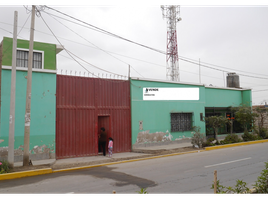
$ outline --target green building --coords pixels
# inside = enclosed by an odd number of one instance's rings
[[[131,91],[131,109],[132,131],[132,146],[162,142],[167,141],[180,141],[185,138],[192,138],[192,127],[196,126],[201,128],[201,133],[209,134],[206,131],[206,125],[203,119],[205,116],[218,115],[228,116],[231,107],[237,107],[243,104],[251,105],[251,89],[233,88],[228,87],[222,88],[210,86],[206,86],[202,84],[178,83],[137,78],[132,78],[130,83]],[[229,130],[222,130],[222,133],[227,133]],[[239,128],[237,128],[237,133],[239,132]]]
[[[55,152],[55,143],[56,97],[56,54],[60,52],[62,49],[59,45],[38,42],[34,42],[33,53],[32,83],[31,102],[31,115],[30,138],[30,147],[31,153],[30,158],[35,159],[39,156],[41,160],[48,156],[52,156]],[[17,52],[16,85],[15,116],[15,131],[14,136],[15,140],[14,145],[15,151],[15,161],[21,160],[23,152],[26,98],[27,77],[29,41],[23,40],[17,40]],[[1,99],[0,144],[0,157],[6,157],[7,155],[9,130],[10,100],[11,76],[13,39],[11,38],[4,37],[0,47],[1,85],[1,91],[0,95]]]

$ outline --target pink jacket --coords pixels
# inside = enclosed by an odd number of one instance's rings
[[[108,146],[108,148],[113,148],[113,142],[114,141],[110,140]]]

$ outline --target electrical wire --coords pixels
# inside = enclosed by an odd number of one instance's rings
[[[78,21],[86,24],[92,27],[93,27],[98,30],[103,31],[103,32],[116,37],[141,46],[144,47],[148,48],[152,50],[156,51],[160,53],[166,54],[165,52],[149,47],[148,46],[137,43],[122,37],[107,31],[99,28],[88,23],[82,21],[69,15],[68,15],[53,8],[46,6],[46,7],[55,11],[69,17]],[[194,64],[202,66],[208,68],[224,72],[230,72],[225,70],[219,69],[202,64],[202,65],[199,63],[193,62],[182,57],[180,57],[180,61],[181,60]],[[248,75],[243,74],[239,73],[239,75],[253,78],[268,79],[268,78],[259,77]]]
[[[64,49],[69,55],[69,56],[73,58],[74,62],[75,61],[83,68],[89,73],[92,74],[92,75],[97,77],[99,78],[101,77],[99,77],[93,73],[88,70],[82,65],[74,58],[73,57],[69,52],[67,49],[66,51],[66,49],[59,40],[54,33],[50,28],[43,18],[41,14],[40,17],[41,15],[41,18],[47,27],[51,32],[55,38]]]
[[[229,73],[231,69],[231,71],[238,71],[246,73],[254,74],[264,76],[268,76],[268,75],[253,73],[254,72],[249,72],[241,70],[235,69],[236,70],[229,68],[225,67],[213,64],[212,64],[205,62],[200,62],[204,64],[213,66],[225,69],[226,69],[230,70],[228,71]],[[181,56],[179,56],[180,58],[190,60],[195,62],[199,62],[199,61],[192,59]]]
[[[29,15],[23,25],[18,33],[17,32],[17,37],[20,37],[24,39],[23,37],[19,36],[20,33],[26,24],[28,20],[30,15]],[[5,54],[9,49],[12,45],[11,43],[5,50],[2,54],[3,57]],[[11,32],[7,31],[10,33],[13,35],[13,32]],[[5,24],[7,24],[6,22]],[[5,30],[4,28],[3,30]]]
[[[78,63],[79,65],[89,73],[96,77],[100,78],[100,77],[91,72],[86,68],[72,56],[73,54],[76,58],[77,57],[80,59],[82,58],[80,58],[74,54],[66,49],[59,40],[51,29],[46,22],[42,16],[41,14],[40,16],[41,18],[47,27],[51,32],[55,38],[64,49],[72,59]],[[122,75],[116,74],[112,72],[110,72],[106,70],[99,68],[98,67],[87,62],[89,64],[94,67],[107,72],[120,76],[124,76]],[[82,60],[85,62],[87,61]]]
[[[66,14],[53,8],[46,6],[46,7],[59,13],[69,17],[83,23],[95,28],[97,30],[99,30],[110,35],[124,40],[141,46],[152,50],[163,54],[166,54],[166,52],[153,48],[147,46],[133,41],[127,39],[112,33],[105,30],[92,25],[83,21]],[[201,66],[216,70],[225,72],[229,72],[229,71],[218,69],[213,67],[207,66],[209,64],[209,65],[213,65],[209,63],[201,62],[204,63]],[[268,78],[259,77],[255,76],[248,75],[239,73],[239,75],[253,78],[268,79]],[[201,64],[197,63],[187,60],[184,58],[180,56],[179,56],[181,61],[182,60],[187,62],[191,62],[192,64],[196,64],[200,65]],[[223,67],[226,69],[232,70],[234,69]],[[237,71],[245,72],[246,71],[238,70],[234,70]],[[255,73],[247,72],[245,73],[249,73],[253,74]],[[216,66],[218,67],[220,66],[214,65],[212,66]],[[205,65],[204,64],[207,64],[207,65]],[[256,74],[259,75],[261,74]],[[268,76],[267,74],[266,76]]]
[[[139,43],[133,41],[120,36],[112,33],[103,29],[97,27],[93,25],[78,19],[62,12],[50,7],[46,6],[45,7],[47,8],[55,11],[59,13],[75,20],[87,25],[96,29],[102,32],[103,33],[105,33],[116,38],[118,38],[134,44],[144,47],[151,50],[155,51],[159,53],[166,54],[164,51],[161,51]]]
[[[98,49],[102,51],[112,57],[122,62],[123,62],[123,63],[128,65],[142,77],[145,77],[143,76],[128,63],[127,63],[120,59],[112,55],[108,52],[102,49],[96,45],[80,35],[80,34],[77,33],[62,23],[58,20],[53,17],[52,18],[65,27],[80,37],[86,41],[94,46]],[[103,71],[105,71],[104,69]]]
[[[254,90],[251,92],[259,92],[264,91],[268,91],[268,89],[263,89],[265,90]]]
[[[191,61],[183,58],[179,58],[180,60],[191,63],[193,64],[202,66],[208,68],[219,71],[224,72],[230,72],[225,70],[214,68],[216,67],[211,67],[206,65]],[[268,79],[268,78],[254,76],[242,74],[241,73],[237,73],[238,75],[243,76],[254,78],[263,79]]]
[[[180,60],[184,60],[183,61],[198,65],[212,69],[224,72],[228,72],[229,71],[219,69],[204,65],[203,64],[201,65],[198,63],[190,61],[190,60],[194,60],[192,59],[191,59],[180,56]],[[254,78],[268,79],[268,78],[259,77],[247,75],[241,74],[238,75],[246,76]],[[92,44],[95,46],[99,49],[103,51],[105,51],[99,48],[96,45]],[[163,53],[165,52],[158,50],[158,52]],[[138,73],[132,66],[130,67]],[[50,9],[52,9],[52,8],[45,6],[46,7]],[[26,23],[29,17],[28,15],[28,17],[25,23]],[[107,33],[107,34],[111,34],[112,33],[108,32]],[[52,14],[45,12],[48,14],[52,15]],[[98,28],[94,26],[93,27],[97,28],[98,31],[98,29],[100,28]],[[122,39],[122,37],[118,36],[118,37]],[[212,65],[212,64],[207,63],[207,64]],[[192,72],[184,71],[190,73]],[[79,20],[75,18],[74,18],[73,19]],[[133,42],[136,44],[139,44],[137,43]],[[146,45],[142,45],[140,46],[144,46]],[[154,49],[152,48],[150,47],[150,49]],[[214,78],[216,77],[212,77],[210,78]],[[103,31],[105,30],[100,29]],[[54,9],[53,9],[53,10],[57,11]],[[112,34],[112,35],[116,35],[114,34]],[[129,41],[131,40],[126,40]],[[105,52],[107,53],[106,50]],[[111,73],[113,72],[108,72]],[[140,75],[142,76],[141,73]],[[201,75],[204,76],[206,75]],[[42,12],[44,12],[43,10]],[[58,10],[57,12],[59,12]],[[71,16],[68,17],[71,17],[72,18]],[[203,61],[202,63],[204,63]],[[90,65],[92,65],[91,63]],[[214,66],[216,66],[215,64]],[[227,67],[226,69],[228,69]],[[105,71],[104,69],[103,71]],[[181,71],[183,71],[182,69]],[[239,69],[238,71],[240,71]],[[117,73],[116,75],[118,75]],[[122,76],[121,74],[120,76]],[[40,11],[39,12],[40,14]]]

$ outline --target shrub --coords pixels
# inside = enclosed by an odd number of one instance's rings
[[[191,139],[191,143],[194,147],[196,145],[200,148],[204,147],[203,146],[204,141],[205,137],[203,133],[202,135],[200,132],[200,127],[193,127],[194,131],[193,135]]]
[[[237,108],[232,109],[235,111],[235,117],[236,121],[240,123],[243,127],[244,128],[244,132],[248,131],[248,127],[249,127],[251,123],[253,123],[258,116],[258,114],[257,113],[253,113],[251,107],[250,107],[246,105],[242,105]]]
[[[223,141],[224,144],[228,144],[242,142],[242,138],[241,140],[238,135],[232,134],[228,134]]]
[[[147,194],[149,193],[145,190],[148,188],[140,188],[140,191],[135,191],[139,194]]]
[[[246,187],[246,182],[244,182],[241,180],[237,180],[237,182],[235,186],[235,188],[230,187],[226,187],[222,185],[219,184],[219,180],[217,180],[217,188],[216,193],[232,193],[241,194],[250,193],[250,191],[248,187]],[[252,193],[258,193],[267,194],[268,192],[268,162],[265,162],[265,169],[261,171],[261,176],[259,176],[253,187],[255,191]],[[214,189],[214,184],[213,182],[211,189]]]
[[[251,134],[246,130],[242,136],[243,140],[246,141],[252,141],[258,139],[258,137],[254,136],[256,135]]]
[[[234,188],[230,187],[226,187],[222,185],[219,184],[219,180],[217,180],[217,188],[216,193],[220,193],[237,194],[243,194],[250,193],[250,191],[248,187],[246,187],[246,182],[242,182],[244,181],[238,179],[236,182],[236,184]],[[211,189],[214,189],[214,184],[213,182]]]
[[[7,161],[0,161],[0,174],[6,173],[10,172],[9,166]]]
[[[268,162],[265,162],[265,169],[262,171],[261,176],[259,176],[257,180],[253,186],[254,186],[255,192],[253,193],[268,193]]]
[[[259,132],[259,136],[264,139],[268,138],[267,137],[267,129],[265,128],[260,128]]]
[[[217,139],[215,143],[212,142],[215,141],[215,138],[208,138],[207,141],[202,144],[203,147],[210,146],[215,146],[215,144],[219,144],[218,140]]]

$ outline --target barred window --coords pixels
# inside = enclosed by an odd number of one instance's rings
[[[29,52],[25,50],[17,50],[17,59],[16,63],[17,67],[23,67],[28,68],[28,58]],[[41,69],[42,69],[42,53],[38,52],[33,52],[33,63],[32,68]]]
[[[192,113],[171,113],[171,132],[188,131],[190,131],[192,128]]]

